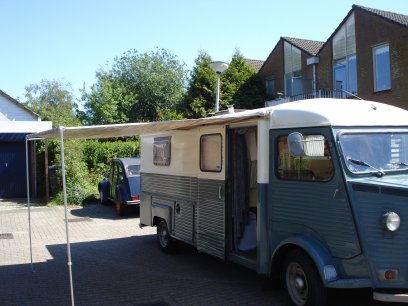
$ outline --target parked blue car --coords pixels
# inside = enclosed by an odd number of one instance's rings
[[[99,191],[101,204],[114,203],[116,213],[120,216],[125,215],[129,206],[139,206],[140,204],[139,196],[140,188],[140,158],[136,157],[131,158],[117,158],[112,161],[111,170],[109,174],[105,174],[103,180],[99,183],[98,188]]]

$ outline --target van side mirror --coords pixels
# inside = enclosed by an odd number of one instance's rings
[[[288,144],[288,148],[291,155],[297,157],[306,155],[305,154],[304,138],[301,133],[297,132],[292,132],[294,133],[289,134],[287,138]]]
[[[292,156],[298,157],[302,156],[319,157],[323,157],[324,153],[325,139],[323,135],[307,135],[305,138],[300,132],[294,132],[289,134],[287,139],[288,141],[288,145],[289,151]]]

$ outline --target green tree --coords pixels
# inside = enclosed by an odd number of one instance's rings
[[[31,84],[25,87],[25,94],[26,100],[23,104],[36,113],[42,118],[42,120],[52,121],[54,127],[62,125],[67,126],[73,126],[81,124],[76,115],[75,111],[77,107],[70,83],[65,83],[54,80],[43,80],[38,84]]]
[[[232,58],[228,68],[221,76],[220,93],[220,100],[219,102],[220,110],[226,109],[228,105],[233,105],[237,108],[253,109],[252,108],[262,107],[266,99],[264,86],[256,71],[246,63],[244,58],[240,52],[236,51]],[[216,82],[216,75],[209,66],[212,58],[206,52],[200,51],[191,74],[190,80],[186,95],[181,106],[185,115],[189,118],[205,117],[210,113],[214,113]]]
[[[180,63],[177,57],[164,49],[158,49],[154,52],[139,54],[136,50],[132,49],[115,58],[112,66],[106,70],[101,70],[96,74],[97,82],[91,87],[89,92],[82,90],[82,97],[85,109],[85,122],[93,124],[134,122],[139,121],[152,121],[159,120],[166,113],[175,111],[184,94],[186,81],[185,65]]]
[[[216,75],[209,66],[212,60],[209,54],[204,51],[200,51],[198,56],[195,61],[195,65],[190,74],[190,79],[186,94],[180,107],[179,111],[184,113],[187,118],[198,118],[207,116],[209,113],[214,112],[215,101],[214,97],[215,89]]]
[[[225,97],[223,101],[225,106],[233,104],[237,109],[251,109],[263,107],[267,97],[264,84],[262,80],[257,73],[255,69],[247,64],[242,54],[237,50],[233,56],[228,69],[224,73],[224,92]]]

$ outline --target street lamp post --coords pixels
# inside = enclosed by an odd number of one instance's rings
[[[219,105],[220,85],[220,75],[227,69],[229,65],[226,63],[219,61],[214,61],[216,62],[211,62],[209,65],[212,70],[217,74],[217,84],[216,95],[215,112],[218,112],[219,110]]]

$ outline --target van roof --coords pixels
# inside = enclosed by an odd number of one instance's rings
[[[258,118],[270,118],[270,128],[290,128],[295,127],[330,126],[408,126],[408,111],[392,106],[376,102],[362,100],[321,98],[285,103],[280,105],[234,113],[229,113],[205,118],[180,120],[160,122],[149,122],[91,126],[67,127],[62,127],[34,134],[28,135],[26,139],[46,138],[44,139],[63,137],[67,139],[90,139],[140,135],[173,130],[189,130],[200,126],[217,125],[226,125]]]
[[[271,128],[309,127],[314,126],[408,126],[408,111],[389,105],[372,101],[349,99],[340,99],[320,98],[287,103],[270,107]]]

